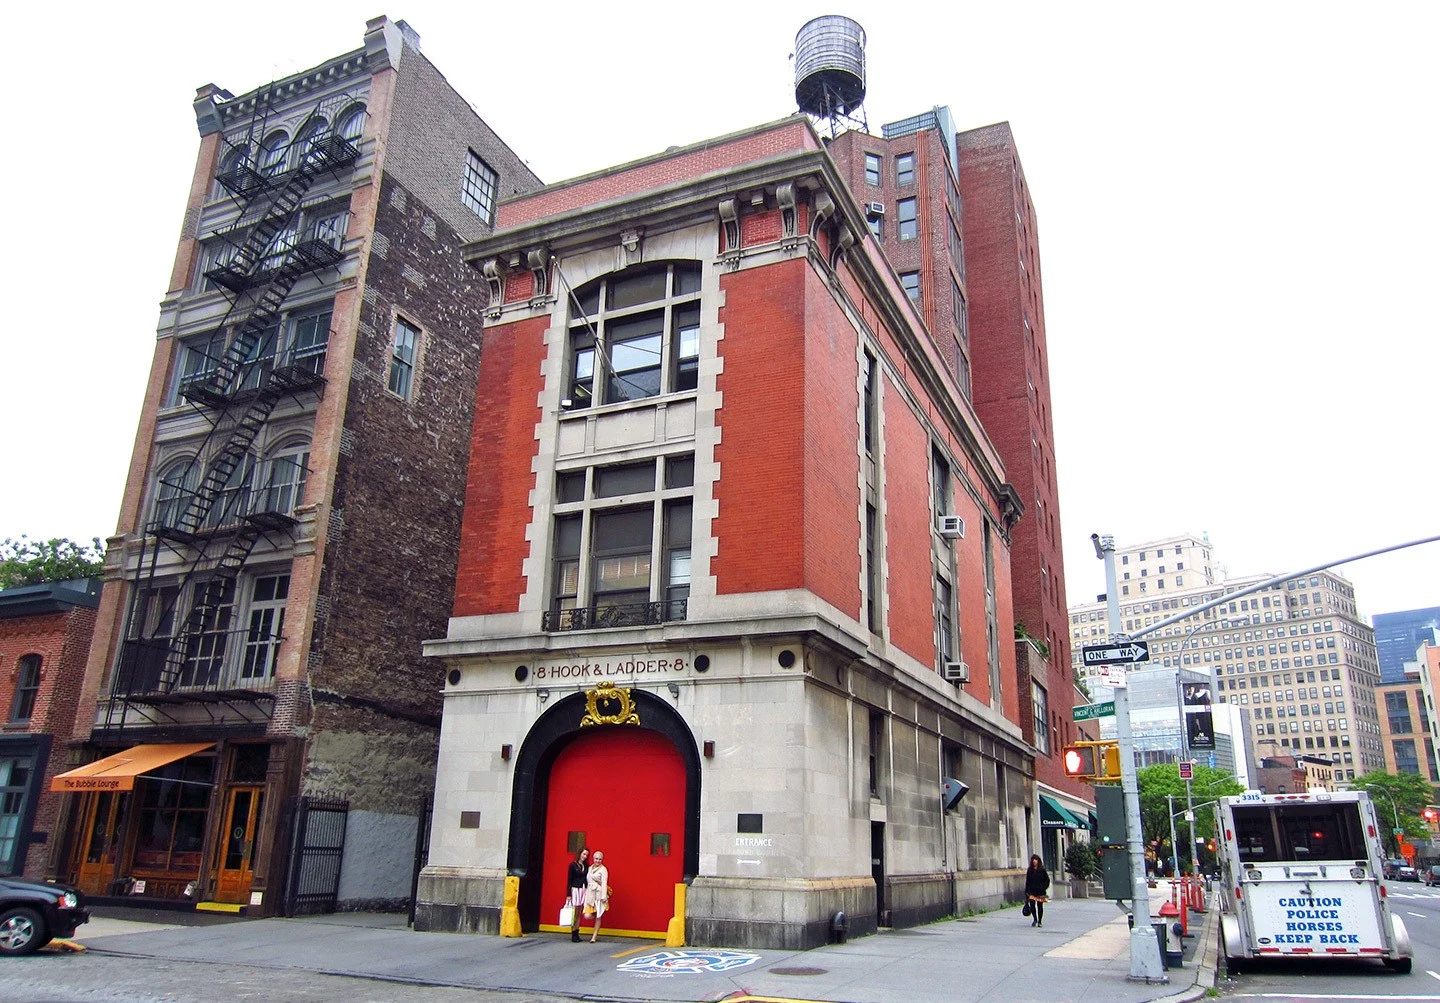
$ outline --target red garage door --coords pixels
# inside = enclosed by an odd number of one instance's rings
[[[603,850],[615,892],[601,932],[665,933],[673,911],[675,885],[682,880],[684,855],[686,775],[683,759],[670,740],[658,733],[631,727],[609,727],[576,737],[557,758],[551,771],[547,806],[540,922],[553,926],[566,896],[566,878],[572,834],[581,833],[590,851]]]

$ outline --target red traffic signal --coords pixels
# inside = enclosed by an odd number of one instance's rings
[[[1096,760],[1094,747],[1088,746],[1071,746],[1063,749],[1063,767],[1067,776],[1076,777],[1089,777],[1095,775]]]
[[[1120,763],[1118,745],[1115,741],[1095,741],[1078,743],[1064,748],[1062,754],[1062,766],[1067,776],[1082,779],[1105,780],[1120,780]]]
[[[1435,824],[1440,821],[1440,810],[1433,806],[1427,806],[1422,811],[1422,817],[1426,823]]]

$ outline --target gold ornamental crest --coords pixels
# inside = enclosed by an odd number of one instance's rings
[[[631,688],[617,688],[611,681],[603,681],[596,688],[586,692],[586,711],[580,722],[581,728],[598,725],[640,725],[640,719],[631,698]]]

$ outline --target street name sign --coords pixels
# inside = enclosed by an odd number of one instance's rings
[[[1115,716],[1115,704],[1113,700],[1099,703],[1074,706],[1073,711],[1073,720],[1077,722],[1097,719],[1103,717]]]
[[[1128,641],[1123,644],[1119,643],[1087,646],[1082,647],[1082,664],[1089,666],[1109,664],[1133,664],[1149,660],[1148,641]]]

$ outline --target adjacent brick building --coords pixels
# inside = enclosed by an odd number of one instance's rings
[[[80,580],[16,587],[0,591],[0,714],[0,840],[0,875],[45,876],[47,860],[57,842],[62,796],[49,791],[50,779],[64,768],[64,746],[75,725],[78,699],[92,636],[100,591],[99,579]]]
[[[464,250],[490,286],[454,615],[445,636],[425,649],[449,665],[429,863],[421,874],[416,926],[435,929],[553,928],[568,858],[581,843],[604,851],[620,893],[604,928],[663,936],[680,889],[692,942],[802,947],[825,943],[842,911],[853,935],[1015,899],[1038,820],[1013,637],[1013,534],[1023,507],[945,347],[905,291],[843,173],[807,120],[795,117],[654,156],[502,202],[496,232]],[[945,777],[969,786],[950,811],[941,802]]]
[[[57,754],[77,768],[54,783],[71,791],[68,838],[52,860],[52,870],[92,894],[124,894],[258,910],[400,905],[409,898],[418,821],[426,811],[438,736],[441,665],[420,655],[420,641],[441,632],[452,601],[485,295],[483,282],[462,263],[460,246],[490,233],[498,198],[535,187],[537,179],[427,60],[408,25],[381,17],[367,24],[362,47],[240,96],[207,84],[194,99],[201,144],[169,289],[162,303],[155,354],[82,693],[87,712]]]
[[[948,108],[942,107],[882,127],[880,137],[854,131],[838,135],[828,147],[901,285],[918,310],[962,393],[972,404],[1026,511],[1013,532],[1010,563],[1022,729],[1036,751],[1037,807],[1045,828],[1040,847],[1048,867],[1059,868],[1065,841],[1050,834],[1085,835],[1094,801],[1089,786],[1064,775],[1060,754],[1067,743],[1096,736],[1094,724],[1073,722],[1070,707],[1087,701],[1072,680],[1049,380],[1049,362],[1040,274],[1038,224],[1011,131],[1006,123],[957,132]]]

